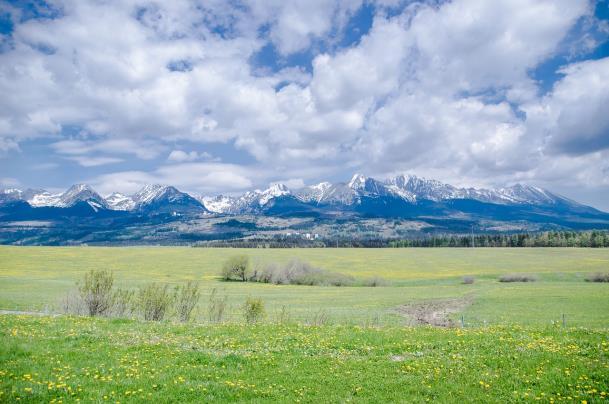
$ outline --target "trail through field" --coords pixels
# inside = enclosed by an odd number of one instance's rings
[[[410,321],[412,325],[430,325],[440,327],[452,327],[456,325],[454,321],[449,318],[450,314],[460,312],[474,302],[472,297],[436,300],[419,302],[398,306],[395,310],[397,313],[405,317]]]

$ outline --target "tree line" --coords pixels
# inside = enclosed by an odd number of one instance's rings
[[[267,248],[396,248],[419,247],[575,247],[598,248],[609,247],[609,231],[547,231],[534,233],[455,235],[448,234],[430,235],[425,237],[401,239],[367,238],[350,238],[346,237],[334,238],[325,238],[317,240],[308,240],[277,236],[270,238],[256,238],[212,241],[197,243],[197,247]]]

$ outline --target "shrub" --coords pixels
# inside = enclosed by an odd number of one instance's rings
[[[233,280],[240,281],[244,282],[248,280],[249,270],[250,264],[248,256],[244,255],[238,255],[229,258],[223,265],[221,275],[223,280],[228,281]]]
[[[467,284],[465,285],[473,284],[475,282],[475,278],[472,276],[464,276],[462,280],[462,284]]]
[[[221,322],[223,319],[227,304],[227,296],[225,295],[221,297],[219,296],[216,287],[211,292],[209,299],[208,308],[208,316],[210,322]]]
[[[323,286],[327,285],[336,286],[348,286],[352,285],[356,282],[352,277],[338,273],[326,271],[322,269],[312,267],[309,263],[301,261],[297,259],[293,259],[282,266],[275,263],[271,263],[262,270],[256,270],[249,279],[251,281],[266,283],[300,285],[314,285]]]
[[[244,315],[246,322],[251,324],[262,320],[265,314],[264,304],[261,298],[254,298],[248,297],[245,302],[243,309]]]
[[[112,305],[111,312],[112,316],[119,317],[130,317],[135,310],[134,305],[134,291],[120,288],[113,292],[112,301]]]
[[[89,316],[95,316],[107,314],[111,306],[112,300],[112,290],[114,279],[112,272],[100,270],[92,270],[86,273],[84,277],[77,285],[80,297],[85,306],[86,312]]]
[[[177,286],[175,290],[175,294],[174,298],[175,302],[175,308],[178,319],[182,322],[186,322],[190,320],[192,312],[199,300],[200,296],[199,285],[195,282],[190,281],[182,286]]]
[[[155,283],[151,283],[140,288],[138,299],[138,304],[144,319],[150,321],[162,321],[172,305],[172,297],[168,285],[162,285]]]
[[[364,280],[363,284],[361,285],[368,287],[381,287],[388,286],[389,282],[383,278],[378,276],[374,276],[374,277]]]
[[[504,275],[499,278],[499,282],[533,282],[537,280],[537,277],[533,275],[525,274],[506,274],[508,275]]]
[[[585,280],[589,282],[597,282],[602,283],[609,282],[609,273],[597,273],[587,276]]]
[[[78,291],[72,290],[65,295],[61,301],[61,308],[63,313],[67,314],[82,315],[86,313],[86,308],[84,307],[84,303]]]

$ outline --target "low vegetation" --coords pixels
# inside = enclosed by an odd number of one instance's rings
[[[609,272],[607,273],[598,273],[592,274],[586,277],[586,281],[591,282],[595,282],[604,283],[609,282]]]
[[[510,283],[511,282],[533,282],[537,281],[537,277],[535,275],[529,274],[508,274],[500,276],[499,281],[500,282]]]
[[[83,279],[77,282],[77,292],[69,291],[61,302],[64,313],[69,314],[123,318],[139,317],[148,321],[161,321],[173,314],[181,322],[191,321],[192,314],[200,299],[200,292],[198,283],[190,281],[172,288],[167,284],[155,283],[155,282],[143,284],[137,292],[133,290],[114,287],[114,274],[106,270],[92,270],[84,274]],[[222,317],[224,309],[215,308],[214,318]]]
[[[162,321],[172,304],[172,297],[168,285],[163,285],[156,283],[149,283],[140,288],[138,296],[138,306],[140,309],[144,320],[151,321]]]
[[[252,268],[248,257],[242,255],[230,257],[224,264],[221,273],[221,278],[226,281],[236,281],[266,283],[278,285],[336,286],[366,286],[371,287],[384,286],[388,286],[389,282],[379,276],[375,276],[371,278],[358,281],[354,277],[337,272],[314,267],[307,262],[294,258],[284,264],[272,263],[262,264]]]
[[[240,281],[244,282],[248,280],[250,275],[250,261],[248,256],[244,255],[236,255],[231,257],[224,263],[222,268],[221,275],[222,279],[226,281]]]
[[[462,278],[462,284],[467,284],[465,285],[473,284],[475,282],[475,278],[472,276],[466,276]]]
[[[83,278],[77,285],[80,298],[89,316],[95,316],[106,315],[111,308],[113,292],[112,288],[114,281],[113,274],[109,271],[99,271],[91,270],[85,274]]]
[[[188,325],[66,316],[54,317],[0,315],[0,402],[196,402],[325,402],[502,402],[605,402],[609,389],[609,333],[605,330],[551,327],[501,327],[440,329],[429,327],[369,327],[338,325],[273,324],[265,322],[249,325],[240,324]]]
[[[247,323],[250,324],[256,323],[260,321],[264,318],[266,314],[263,301],[259,298],[248,297],[245,302],[243,307],[243,311],[244,317]]]

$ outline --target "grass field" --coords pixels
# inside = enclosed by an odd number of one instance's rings
[[[354,326],[317,326],[264,324],[249,326],[234,324],[197,326],[118,320],[58,317],[0,316],[0,401],[41,402],[208,402],[212,401],[283,402],[501,402],[541,401],[599,402],[609,394],[609,340],[607,332],[579,329],[503,327],[499,326],[471,329],[406,328],[400,327],[366,328]]]
[[[609,271],[609,250],[577,249],[313,249],[250,250],[178,248],[88,248],[0,247],[0,309],[36,311],[46,307],[57,311],[59,301],[89,269],[112,269],[118,285],[133,288],[151,281],[175,284],[188,280],[200,281],[203,293],[195,321],[188,324],[121,319],[0,314],[0,402],[204,402],[215,401],[262,402],[513,402],[532,401],[603,402],[609,395],[609,285],[583,281],[589,273]],[[390,282],[388,287],[285,286],[219,281],[218,274],[223,261],[235,254],[248,254],[254,262],[284,262],[296,256],[324,269],[363,278],[381,276]],[[417,310],[457,305],[443,314],[455,320],[453,328],[412,326]],[[229,313],[222,323],[205,321],[206,299],[213,287],[228,297]],[[246,325],[240,308],[248,296],[262,298],[268,315],[262,323]],[[500,274],[523,273],[534,274],[539,280],[529,283],[499,283]],[[465,285],[461,282],[464,275],[475,277],[475,284]]]
[[[203,312],[206,294],[214,287],[228,296],[232,320],[240,320],[239,307],[247,296],[262,297],[270,317],[285,305],[293,319],[305,321],[321,311],[333,322],[360,324],[372,321],[388,324],[402,325],[406,319],[395,313],[394,308],[405,304],[436,299],[469,299],[470,304],[451,316],[460,319],[461,314],[468,325],[495,324],[518,324],[545,325],[561,320],[564,313],[569,326],[609,327],[609,285],[585,282],[584,278],[588,273],[609,271],[609,249],[301,249],[208,249],[163,247],[109,248],[0,247],[0,310],[39,310],[47,306],[54,307],[85,271],[92,269],[111,269],[120,285],[131,287],[150,281],[176,283],[186,280],[199,280],[205,293],[200,304]],[[218,281],[218,272],[225,259],[234,254],[247,254],[256,262],[284,262],[296,256],[322,268],[364,278],[378,275],[391,282],[389,287],[341,287],[283,286]],[[535,273],[540,280],[533,283],[498,283],[498,276],[510,273]],[[472,275],[477,279],[473,285],[462,285],[461,280],[464,275]]]

